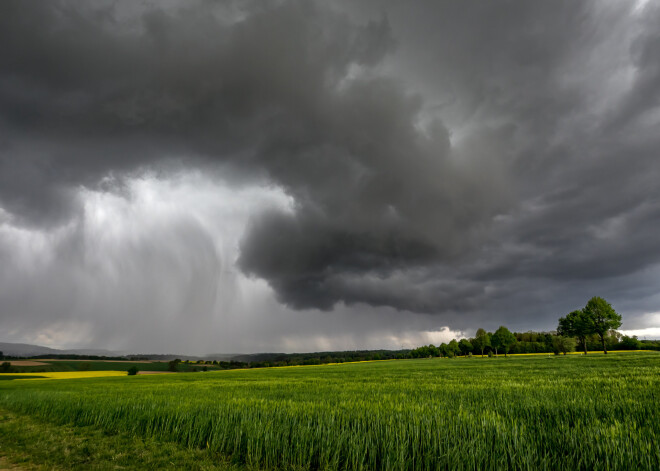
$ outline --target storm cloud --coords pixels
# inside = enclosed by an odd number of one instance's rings
[[[605,296],[623,315],[630,328],[653,327],[660,303],[656,290],[660,273],[660,132],[660,7],[652,2],[334,2],[113,2],[101,3],[8,1],[0,5],[0,324],[9,340],[38,338],[39,333],[59,331],[60,342],[121,348],[242,350],[314,348],[306,341],[312,331],[326,348],[397,343],[445,327],[460,332],[506,324],[519,329],[553,329],[557,318],[595,295]],[[222,326],[224,343],[218,346],[200,332],[182,334],[190,324]],[[76,325],[79,337],[62,337]]]

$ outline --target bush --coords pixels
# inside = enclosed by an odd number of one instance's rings
[[[629,336],[623,336],[619,345],[620,349],[635,350],[642,348],[642,343],[638,340],[637,336],[627,337]]]
[[[491,351],[488,352],[488,357],[490,358],[494,357],[494,353]]]
[[[138,371],[138,369],[136,365],[132,366],[127,370],[129,376],[130,375],[137,375]]]

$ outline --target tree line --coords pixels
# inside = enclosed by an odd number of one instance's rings
[[[505,326],[501,326],[493,333],[479,327],[474,337],[458,340],[454,339],[438,346],[431,345],[419,347],[410,352],[412,358],[468,356],[474,354],[495,356],[499,353],[509,354],[532,353],[547,353],[564,354],[574,351],[578,348],[586,353],[590,351],[627,350],[647,349],[652,350],[660,350],[660,341],[639,340],[636,336],[623,336],[615,330],[621,325],[621,317],[606,300],[599,297],[594,297],[588,301],[585,307],[560,318],[556,332],[538,332],[512,333]]]

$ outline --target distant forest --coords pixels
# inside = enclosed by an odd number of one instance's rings
[[[205,365],[214,365],[222,369],[233,369],[324,364],[363,361],[440,357],[451,358],[461,356],[481,355],[481,351],[474,348],[479,343],[475,338],[455,340],[437,345],[425,345],[415,349],[335,351],[308,353],[268,353],[245,355],[237,355],[228,361],[202,359],[181,361],[187,365],[196,364],[201,368]],[[536,353],[561,354],[563,349],[558,341],[562,337],[553,332],[515,332],[511,334],[515,339],[507,353],[511,354]],[[623,336],[615,331],[610,331],[605,338],[608,350],[660,350],[660,340],[640,340],[635,337]],[[132,360],[145,359],[145,356],[109,357],[76,355],[57,355],[61,358],[85,360]],[[589,352],[602,352],[601,339],[595,334],[587,337],[587,348]],[[483,356],[493,356],[497,353],[492,341],[494,333],[487,332],[491,344],[484,346]],[[567,351],[582,350],[582,346],[577,342]],[[498,354],[504,354],[504,350],[498,348]]]
[[[229,369],[294,366],[381,360],[439,357],[453,358],[459,356],[497,356],[501,354],[531,354],[535,353],[566,354],[577,349],[585,353],[613,350],[660,350],[660,340],[640,340],[636,337],[623,336],[614,329],[621,326],[621,317],[604,298],[594,297],[589,300],[584,308],[574,311],[559,319],[557,332],[510,332],[505,326],[501,326],[494,332],[488,332],[480,327],[473,338],[455,339],[437,346],[430,344],[413,349],[336,351],[309,353],[265,353],[234,356],[220,360],[204,358],[171,359],[168,369],[175,371],[184,366],[189,370],[192,365],[199,365],[202,371],[206,371],[205,365],[212,365],[216,368]],[[68,355],[47,355],[51,358],[89,360],[165,360],[172,358],[168,355],[140,355],[120,357]],[[0,359],[4,359],[1,351]]]

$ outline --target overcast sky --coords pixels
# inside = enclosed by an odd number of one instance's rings
[[[583,306],[591,296],[604,296],[623,317],[623,330],[649,338],[660,338],[660,7],[659,1],[338,1],[24,2],[0,2],[0,341],[158,353],[250,352],[413,347],[504,325],[515,331],[556,329],[558,317]]]

